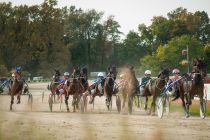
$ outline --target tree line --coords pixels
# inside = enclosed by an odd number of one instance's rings
[[[181,52],[188,47],[190,60],[195,57],[202,57],[209,60],[210,56],[210,27],[208,14],[203,11],[197,11],[194,13],[188,12],[187,9],[180,7],[168,13],[167,17],[159,16],[153,17],[151,25],[139,24],[137,32],[131,31],[126,35],[125,39],[121,39],[122,32],[120,30],[120,24],[116,21],[112,15],[103,20],[104,13],[93,9],[84,11],[83,9],[73,6],[57,8],[57,0],[46,0],[40,5],[26,6],[28,5],[12,6],[12,3],[0,3],[0,76],[8,74],[11,69],[17,66],[22,66],[23,70],[26,75],[30,73],[33,75],[42,75],[48,77],[52,75],[53,69],[58,69],[61,71],[68,71],[75,66],[83,67],[87,67],[89,71],[104,71],[108,65],[115,65],[121,67],[127,64],[133,65],[138,72],[142,74],[144,70],[149,69],[153,71],[153,74],[157,74],[161,68],[166,67],[172,68],[175,67],[179,68],[183,71],[186,71],[186,67],[183,65],[186,60],[186,56],[182,56]],[[210,61],[206,62],[210,64]]]

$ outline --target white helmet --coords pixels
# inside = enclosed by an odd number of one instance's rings
[[[174,69],[173,69],[172,73],[175,74],[179,74],[180,72],[180,70],[176,68]]]
[[[70,75],[69,72],[64,72],[64,76],[69,76]]]
[[[145,74],[150,75],[151,75],[151,71],[150,70],[146,70],[145,73]]]
[[[99,72],[97,76],[100,77],[104,77],[104,74],[101,72]]]
[[[124,77],[126,75],[124,74],[120,74],[120,78]]]

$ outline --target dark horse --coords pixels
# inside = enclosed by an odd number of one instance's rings
[[[117,74],[116,67],[114,66],[110,66],[112,67],[108,67],[108,73],[106,78],[105,79],[104,87],[104,91],[106,98],[106,104],[109,111],[110,109],[110,107],[112,99],[112,95],[116,93],[114,87]]]
[[[191,99],[193,99],[196,94],[200,99],[200,114],[201,118],[205,118],[205,108],[203,100],[204,92],[204,81],[203,81],[207,73],[207,69],[206,68],[207,66],[202,59],[197,58],[193,60],[193,64],[192,73],[191,71],[190,75],[186,75],[179,81],[180,86],[178,90],[179,90],[179,97],[180,97],[182,101],[182,105],[184,110],[185,116],[187,119],[190,115],[189,114],[189,107],[192,103]]]
[[[48,84],[48,88],[51,92],[54,98],[54,102],[55,102],[55,98],[57,87],[58,87],[61,74],[60,74],[59,70],[54,69],[55,73],[54,74],[51,82],[49,86]]]
[[[73,95],[73,102],[72,100],[73,112],[75,112],[77,107],[78,110],[79,106],[79,102],[83,92],[84,92],[84,88],[81,81],[80,77],[80,73],[79,71],[78,73],[79,69],[74,69],[73,73],[72,74],[70,79],[68,80],[66,85],[65,86],[65,93],[64,91],[65,97],[65,102],[67,109],[68,113],[69,111],[68,100],[70,95]]]
[[[12,106],[14,102],[14,96],[17,95],[17,104],[20,104],[21,100],[20,102],[20,95],[21,97],[24,82],[20,75],[18,74],[16,70],[12,70],[13,79],[11,83],[11,88],[10,93],[11,97],[10,110],[12,110]]]
[[[83,86],[85,91],[88,90],[89,86],[88,81],[88,73],[87,68],[83,67],[80,72],[80,76],[79,77],[81,81],[81,83]]]
[[[150,115],[154,115],[155,112],[156,102],[157,97],[162,93],[165,88],[165,84],[166,86],[168,79],[169,81],[169,69],[165,69],[163,70],[159,73],[159,74],[157,78],[153,79],[152,79],[146,84],[145,89],[143,94],[146,98],[145,109],[147,109],[148,96],[152,96],[153,97],[152,99],[150,112],[150,114],[152,110],[152,114]]]
[[[139,91],[138,90],[139,83],[137,79],[135,74],[134,67],[126,67],[123,72],[123,79],[124,83],[121,90],[122,91],[123,101],[123,107],[122,105],[123,109],[125,106],[125,102],[127,98],[128,100],[128,107],[130,115],[132,112],[133,99],[134,95],[135,94]]]

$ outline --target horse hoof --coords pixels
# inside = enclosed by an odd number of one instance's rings
[[[152,114],[151,112],[151,116],[155,116],[155,115],[154,111]]]
[[[20,101],[18,101],[17,104],[20,104]]]
[[[188,114],[184,116],[186,117],[184,118],[189,118],[191,116]]]
[[[93,102],[93,100],[91,100],[90,99],[89,104],[92,104]]]
[[[205,119],[205,116],[202,116],[201,119]]]

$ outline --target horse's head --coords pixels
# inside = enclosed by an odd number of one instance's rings
[[[112,76],[114,79],[115,81],[116,79],[117,73],[116,66],[112,65],[113,66],[109,66],[107,69],[108,71],[108,75]]]
[[[169,79],[170,70],[167,68],[164,69],[159,73],[158,78],[165,80],[166,83]]]
[[[207,66],[203,59],[197,58],[193,60],[193,68],[192,72],[195,73],[200,73],[203,79],[207,74]]]
[[[79,78],[80,76],[80,71],[79,67],[74,67],[73,70],[71,77],[74,78]]]
[[[87,89],[88,83],[88,73],[87,68],[83,67],[80,72],[80,78],[82,85],[86,87]]]
[[[88,74],[87,68],[83,67],[80,72],[80,76],[83,77],[87,78]]]
[[[11,71],[13,79],[17,79],[18,77],[18,73],[16,69],[14,69]]]
[[[136,88],[139,84],[139,83],[137,79],[135,74],[134,67],[133,66],[129,66],[125,68],[124,73],[124,77],[123,75],[124,78],[123,79],[127,82],[129,86],[128,85],[129,89],[135,89],[136,89]]]
[[[56,82],[60,80],[60,75],[61,75],[59,70],[54,69],[55,72],[53,76],[53,81]]]

